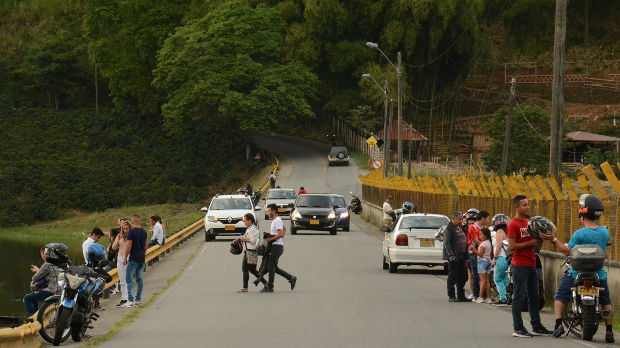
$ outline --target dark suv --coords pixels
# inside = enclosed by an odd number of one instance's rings
[[[330,148],[330,151],[328,156],[328,160],[329,166],[333,166],[339,164],[343,164],[347,166],[349,165],[349,159],[350,159],[348,151],[346,147],[344,146],[334,146]]]
[[[297,234],[297,230],[311,230],[328,231],[333,235],[337,235],[336,224],[336,214],[329,195],[325,194],[302,194],[297,198],[293,212],[291,214],[291,234]]]

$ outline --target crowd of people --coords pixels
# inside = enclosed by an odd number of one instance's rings
[[[84,264],[94,267],[101,267],[108,272],[116,267],[118,271],[119,283],[112,286],[112,294],[121,292],[121,301],[115,306],[122,307],[133,307],[141,304],[144,284],[142,274],[145,269],[146,252],[148,248],[157,245],[163,245],[166,239],[165,228],[161,218],[157,215],[151,216],[149,220],[152,227],[151,238],[149,242],[147,232],[142,226],[142,217],[135,215],[130,218],[122,218],[117,221],[118,226],[105,232],[99,228],[93,228],[89,236],[82,244],[82,249]],[[39,303],[51,296],[60,294],[61,290],[58,284],[58,276],[61,271],[58,267],[46,261],[45,248],[41,248],[40,253],[43,263],[40,267],[31,264],[31,270],[34,274],[30,283],[31,293],[27,294],[23,299],[26,311],[30,316],[38,310]],[[134,279],[137,284],[137,292],[133,293]],[[103,245],[104,237],[109,241],[107,247]]]

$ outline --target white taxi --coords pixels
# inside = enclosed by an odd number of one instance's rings
[[[441,240],[436,239],[435,235],[439,229],[446,226],[450,221],[446,215],[416,213],[401,216],[397,222],[392,232],[386,233],[383,243],[383,269],[389,270],[390,273],[396,273],[399,266],[404,265],[421,265],[430,267],[439,266],[447,267],[447,263],[443,258],[443,244]]]
[[[250,213],[254,216],[258,226],[258,219],[255,212],[262,208],[255,206],[250,196],[237,194],[239,195],[216,195],[212,200],[209,207],[204,207],[200,210],[206,213],[204,221],[205,227],[205,242],[214,240],[216,236],[229,236],[244,235],[246,228],[242,219],[245,214]]]

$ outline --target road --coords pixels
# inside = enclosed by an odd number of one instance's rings
[[[381,269],[381,234],[358,218],[353,221],[351,232],[340,232],[336,235],[301,232],[297,236],[285,236],[285,250],[280,266],[298,277],[297,288],[292,292],[284,278],[276,278],[275,293],[261,294],[251,285],[250,293],[238,294],[234,291],[241,287],[241,258],[228,253],[228,239],[205,243],[199,238],[192,239],[192,243],[204,243],[195,259],[175,283],[143,312],[138,320],[129,325],[103,346],[111,348],[124,347],[236,347],[243,346],[266,347],[492,347],[598,347],[604,344],[578,341],[570,338],[537,337],[526,339],[511,338],[512,322],[509,309],[470,303],[448,303],[445,288],[445,275],[422,269],[403,268],[395,275]],[[344,194],[359,189],[358,170],[353,164],[349,167],[327,167],[325,160],[325,149],[319,145],[289,138],[260,137],[259,141],[263,146],[278,152],[282,167],[278,180],[279,186],[297,188],[302,185],[311,192],[331,192]],[[545,309],[545,324],[551,327],[550,309]],[[269,224],[261,220],[261,230],[266,231]],[[600,331],[595,340],[603,342]]]

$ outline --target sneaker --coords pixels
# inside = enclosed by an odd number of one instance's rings
[[[297,278],[296,276],[292,276],[289,282],[290,282],[291,290],[291,291],[294,290],[296,284]]]
[[[133,307],[134,307],[134,302],[128,301],[126,302],[122,305],[120,307],[128,308]]]
[[[538,327],[534,329],[533,328],[532,335],[538,336],[542,336],[544,335],[548,336],[553,334],[553,332],[547,329],[543,326],[542,325]]]
[[[605,337],[606,344],[607,343],[613,343],[615,342],[614,335],[612,331],[607,331]]]
[[[140,300],[136,300],[134,303],[134,306],[139,306],[143,304],[144,303]]]
[[[528,330],[523,329],[521,330],[517,330],[513,331],[512,337],[525,338],[530,338],[534,336],[527,331]]]
[[[474,303],[478,303],[479,304],[483,303],[484,300],[481,298],[475,298],[477,299],[473,300]]]
[[[489,304],[493,304],[493,303],[492,299],[488,298],[487,299],[484,303]]]
[[[510,304],[506,301],[501,301],[501,300],[493,304],[496,306],[499,307],[505,307],[509,305]]]
[[[273,289],[268,287],[264,287],[261,291],[260,289],[260,293],[273,293],[274,290]]]
[[[473,294],[469,294],[467,297],[467,299],[472,300],[474,300],[475,296]]]
[[[120,307],[124,305],[127,301],[128,300],[121,300],[116,306],[116,307]]]
[[[449,297],[449,302],[457,302],[457,299],[453,297]]]
[[[561,326],[556,327],[553,332],[552,335],[554,337],[560,337],[565,334],[565,330],[563,326],[564,325],[559,325]]]

